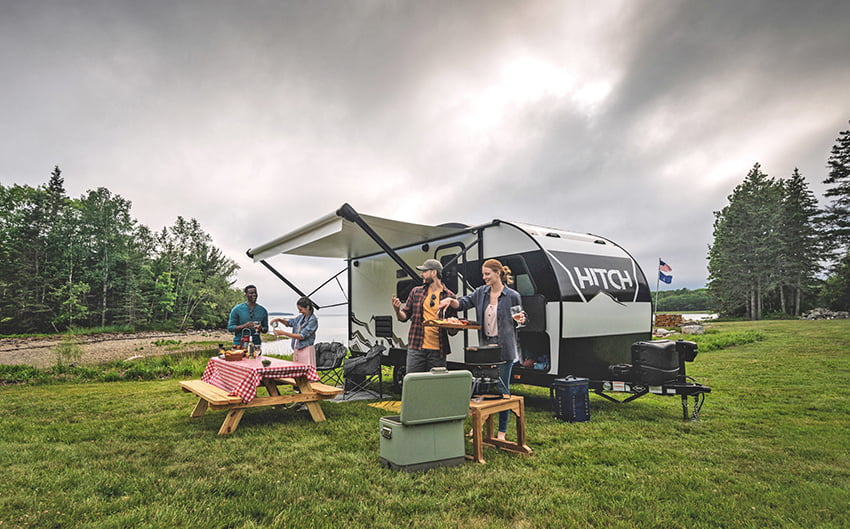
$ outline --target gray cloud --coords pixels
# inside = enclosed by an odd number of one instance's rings
[[[653,279],[658,256],[674,267],[674,287],[703,287],[713,215],[756,161],[772,177],[787,177],[796,166],[820,194],[830,147],[850,116],[848,2],[747,1],[450,2],[76,1],[5,2],[0,8],[0,67],[8,80],[0,89],[4,119],[0,121],[0,182],[36,185],[46,182],[54,164],[61,166],[72,197],[102,185],[133,202],[133,215],[155,230],[172,223],[177,216],[196,217],[220,247],[243,266],[238,282],[264,285],[263,296],[273,304],[290,304],[295,298],[262,268],[248,261],[244,251],[350,202],[360,212],[423,223],[457,221],[476,224],[499,218],[596,233],[625,246]],[[280,259],[281,266],[299,274],[308,290],[338,270],[342,263]]]

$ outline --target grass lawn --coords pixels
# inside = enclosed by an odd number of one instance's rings
[[[158,528],[165,527],[208,528],[292,527],[317,528],[591,528],[850,528],[850,320],[820,321],[717,322],[713,327],[723,333],[757,333],[761,340],[702,353],[688,367],[690,375],[713,390],[707,397],[699,422],[683,422],[678,397],[649,396],[622,405],[591,396],[591,422],[572,424],[552,419],[545,389],[515,386],[515,392],[526,396],[528,443],[536,453],[528,458],[485,448],[486,465],[472,464],[414,474],[384,470],[379,463],[378,418],[389,413],[360,402],[322,404],[328,421],[314,424],[307,413],[292,410],[248,409],[234,435],[217,436],[225,412],[209,412],[198,421],[188,418],[196,399],[178,388],[176,380],[0,386],[0,470],[4,484],[0,500],[0,527]]]

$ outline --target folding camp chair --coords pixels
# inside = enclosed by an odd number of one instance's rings
[[[338,342],[324,342],[315,344],[316,356],[316,369],[321,379],[321,382],[329,385],[342,387],[344,383],[342,370],[343,360],[347,354],[347,350],[345,346]]]
[[[375,344],[371,348],[365,355],[346,358],[343,364],[343,369],[345,382],[344,385],[345,390],[342,398],[347,399],[357,393],[362,391],[371,393],[378,398],[383,398],[382,389],[381,364],[382,354],[386,347],[380,344]],[[371,386],[375,381],[379,385],[377,394]]]

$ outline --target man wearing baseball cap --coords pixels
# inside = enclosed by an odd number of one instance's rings
[[[455,294],[442,283],[443,266],[437,259],[428,259],[421,265],[416,267],[420,272],[423,284],[412,289],[403,308],[401,302],[396,296],[392,296],[392,304],[398,320],[404,322],[409,320],[411,324],[409,332],[406,368],[406,373],[426,372],[434,367],[446,367],[446,356],[450,353],[447,330],[437,327],[424,325],[425,321],[437,319],[440,301],[449,297],[454,298]]]

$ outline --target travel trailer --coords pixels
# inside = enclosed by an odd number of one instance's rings
[[[610,366],[629,364],[631,344],[651,339],[652,317],[651,294],[646,277],[635,259],[621,246],[604,237],[496,219],[474,227],[461,224],[422,225],[359,214],[346,203],[340,209],[298,229],[247,251],[250,257],[264,265],[300,295],[307,295],[266,261],[279,254],[345,259],[347,278],[347,304],[349,316],[349,346],[352,351],[365,352],[377,341],[388,345],[383,364],[392,366],[396,384],[403,379],[409,324],[397,321],[390,301],[393,295],[405,301],[410,290],[422,281],[414,267],[433,257],[444,265],[443,283],[460,297],[482,284],[481,265],[487,258],[496,258],[512,270],[515,282],[511,286],[519,292],[529,322],[519,330],[523,364],[513,369],[513,382],[552,388],[553,380],[570,375],[589,378],[594,390],[637,392],[651,390],[612,384]],[[478,345],[477,331],[462,331],[450,338],[449,368],[463,368],[465,348]],[[460,316],[473,321],[481,318],[472,311]],[[660,387],[654,393],[665,393]]]

